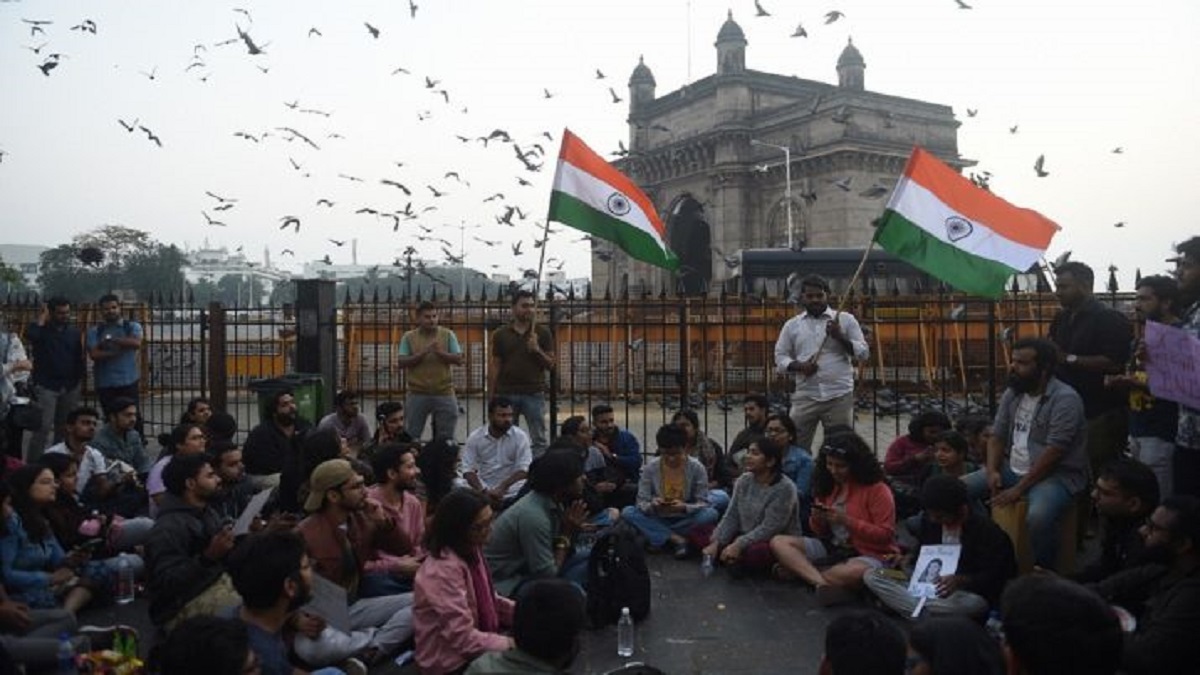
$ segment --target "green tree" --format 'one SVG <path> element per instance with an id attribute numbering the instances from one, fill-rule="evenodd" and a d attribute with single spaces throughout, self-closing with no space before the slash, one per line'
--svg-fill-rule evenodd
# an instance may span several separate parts
<path id="1" fill-rule="evenodd" d="M 181 268 L 187 264 L 186 258 L 177 247 L 156 242 L 148 233 L 126 227 L 109 225 L 75 236 L 71 243 L 58 246 L 42 254 L 39 281 L 45 295 L 62 295 L 75 302 L 94 302 L 103 292 L 116 290 L 131 291 L 138 299 L 145 300 L 157 294 L 167 294 L 183 291 L 184 280 Z M 102 259 L 91 265 L 82 263 L 80 254 L 85 248 L 101 251 Z"/>
<path id="2" fill-rule="evenodd" d="M 218 292 L 217 299 L 224 305 L 228 307 L 252 307 L 260 305 L 265 291 L 265 286 L 261 279 L 253 275 L 228 274 L 217 280 L 216 287 Z"/>
<path id="3" fill-rule="evenodd" d="M 25 292 L 29 290 L 22 275 L 19 270 L 8 265 L 4 262 L 2 257 L 0 257 L 0 294 L 6 295 Z"/>

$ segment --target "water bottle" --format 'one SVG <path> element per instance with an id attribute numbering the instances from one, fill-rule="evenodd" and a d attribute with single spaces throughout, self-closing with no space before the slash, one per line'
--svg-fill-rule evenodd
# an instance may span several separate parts
<path id="1" fill-rule="evenodd" d="M 628 607 L 623 607 L 621 611 L 621 616 L 617 624 L 618 634 L 618 643 L 617 654 L 621 657 L 631 657 L 634 652 L 635 637 L 634 628 L 634 624 Z"/>
<path id="2" fill-rule="evenodd" d="M 999 611 L 997 610 L 990 610 L 985 626 L 987 632 L 997 643 L 1002 644 L 1004 641 L 1003 626 Z"/>
<path id="3" fill-rule="evenodd" d="M 121 553 L 118 560 L 117 581 L 117 586 L 115 596 L 115 600 L 117 604 L 129 604 L 133 602 L 135 598 L 135 576 L 133 566 L 125 553 Z"/>
<path id="4" fill-rule="evenodd" d="M 708 578 L 713 574 L 714 568 L 714 559 L 712 555 L 706 554 L 703 557 L 701 565 L 701 573 L 704 578 Z"/>
<path id="5" fill-rule="evenodd" d="M 57 650 L 57 673 L 60 675 L 78 675 L 78 670 L 75 649 L 69 634 L 64 632 L 60 634 L 59 643 Z"/>

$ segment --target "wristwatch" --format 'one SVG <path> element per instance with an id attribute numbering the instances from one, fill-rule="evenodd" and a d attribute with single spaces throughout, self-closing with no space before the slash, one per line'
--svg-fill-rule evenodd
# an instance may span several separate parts
<path id="1" fill-rule="evenodd" d="M 1078 360 L 1078 355 L 1074 354 L 1068 354 L 1065 358 L 1065 362 L 1068 364 L 1075 364 Z"/>

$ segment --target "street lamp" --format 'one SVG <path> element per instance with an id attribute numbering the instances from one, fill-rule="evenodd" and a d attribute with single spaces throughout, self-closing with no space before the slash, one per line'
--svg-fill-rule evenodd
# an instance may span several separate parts
<path id="1" fill-rule="evenodd" d="M 783 152 L 785 156 L 785 199 L 787 203 L 787 244 L 789 249 L 794 249 L 794 233 L 791 207 L 792 207 L 791 179 L 790 164 L 790 147 L 778 145 L 757 140 L 758 139 L 750 139 L 751 145 L 755 145 L 772 148 Z"/>

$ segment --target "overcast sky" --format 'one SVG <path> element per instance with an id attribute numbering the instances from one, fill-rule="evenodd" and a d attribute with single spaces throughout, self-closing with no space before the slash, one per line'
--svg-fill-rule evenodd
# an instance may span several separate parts
<path id="1" fill-rule="evenodd" d="M 959 10 L 953 0 L 829 0 L 819 3 L 761 0 L 771 17 L 755 17 L 753 1 L 667 0 L 421 0 L 414 19 L 405 1 L 21 0 L 0 6 L 0 241 L 54 246 L 101 224 L 119 224 L 149 231 L 167 243 L 243 246 L 255 260 L 269 244 L 274 262 L 292 268 L 328 253 L 337 262 L 350 262 L 350 245 L 338 249 L 326 239 L 359 239 L 359 262 L 387 263 L 411 243 L 426 257 L 439 258 L 443 243 L 415 240 L 420 222 L 459 249 L 464 222 L 468 264 L 484 271 L 513 273 L 538 264 L 530 244 L 546 211 L 558 140 L 565 125 L 604 155 L 626 137 L 627 103 L 612 104 L 609 85 L 626 99 L 629 73 L 643 54 L 663 94 L 715 71 L 715 36 L 729 8 L 748 35 L 747 68 L 836 83 L 835 60 L 850 36 L 865 56 L 868 90 L 951 105 L 960 120 L 960 152 L 994 174 L 993 190 L 1015 204 L 1038 209 L 1064 227 L 1049 255 L 1068 249 L 1099 271 L 1114 263 L 1126 289 L 1139 266 L 1145 274 L 1162 271 L 1170 245 L 1200 231 L 1191 219 L 1200 209 L 1198 101 L 1200 4 L 1183 0 L 1103 1 L 967 0 L 975 9 Z M 525 172 L 509 144 L 460 143 L 455 134 L 472 138 L 504 128 L 524 150 L 539 142 L 548 153 L 541 173 Z M 569 277 L 588 275 L 588 247 L 570 230 L 551 236 L 547 256 L 564 260 Z M 354 214 L 356 209 L 401 210 L 411 201 L 413 212 L 438 207 L 392 232 L 392 220 Z M 507 202 L 530 216 L 514 228 L 494 223 Z M 214 46 L 237 36 L 239 24 L 266 53 L 253 57 L 243 43 Z M 117 120 L 143 124 L 162 140 L 160 149 L 140 129 L 127 134 Z M 291 127 L 309 137 L 320 149 L 286 137 L 277 127 Z M 53 51 L 63 56 L 47 77 L 36 67 Z M 300 217 L 300 233 L 278 230 L 286 214 Z M 1049 177 L 1037 179 L 1031 165 L 1044 152 Z M 204 191 L 239 200 L 225 212 Z M 54 21 L 37 36 L 22 19 Z M 96 22 L 96 34 L 69 29 L 86 19 Z M 412 197 L 378 181 L 387 178 L 411 188 Z M 835 8 L 846 17 L 826 26 L 823 14 Z M 233 134 L 271 132 L 256 143 Z M 788 37 L 801 21 L 810 37 Z M 202 211 L 228 226 L 208 226 Z M 523 240 L 522 255 L 514 256 L 510 245 Z M 196 54 L 204 64 L 185 71 Z M 380 29 L 373 39 L 364 22 Z M 506 198 L 484 203 L 496 191 Z M 426 184 L 446 194 L 436 199 Z"/>

